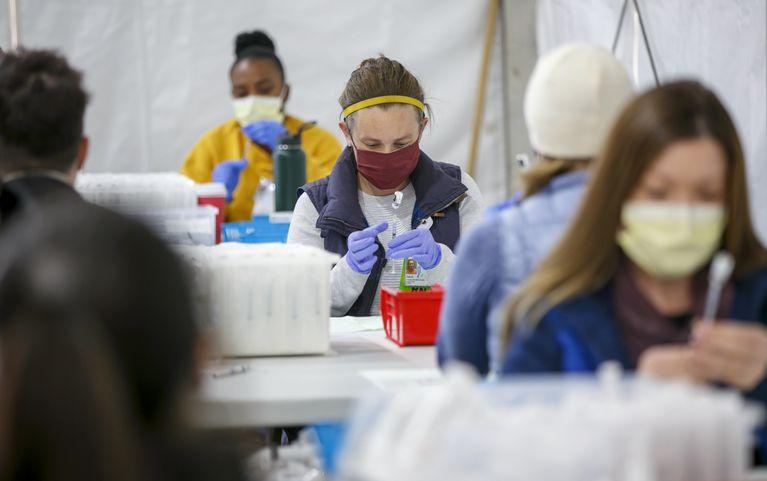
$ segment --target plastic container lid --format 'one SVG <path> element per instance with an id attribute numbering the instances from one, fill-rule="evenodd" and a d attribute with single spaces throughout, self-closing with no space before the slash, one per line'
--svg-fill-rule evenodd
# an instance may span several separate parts
<path id="1" fill-rule="evenodd" d="M 195 191 L 198 197 L 227 197 L 227 192 L 226 188 L 224 184 L 215 182 L 209 183 L 199 183 L 195 185 Z"/>

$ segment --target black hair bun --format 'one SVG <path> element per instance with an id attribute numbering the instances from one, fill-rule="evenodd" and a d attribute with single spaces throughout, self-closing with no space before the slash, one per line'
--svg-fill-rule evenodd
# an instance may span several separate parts
<path id="1" fill-rule="evenodd" d="M 273 41 L 267 34 L 260 30 L 250 32 L 245 32 L 238 34 L 235 40 L 235 56 L 239 58 L 244 51 L 251 49 L 258 49 L 275 54 L 275 46 Z"/>

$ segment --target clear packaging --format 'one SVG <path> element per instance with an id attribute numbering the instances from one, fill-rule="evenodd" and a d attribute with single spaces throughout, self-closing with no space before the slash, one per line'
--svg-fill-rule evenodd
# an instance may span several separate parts
<path id="1" fill-rule="evenodd" d="M 127 213 L 144 212 L 151 210 L 170 208 L 190 208 L 197 205 L 196 184 L 190 179 L 178 173 L 166 172 L 164 173 L 81 173 L 76 177 L 75 188 L 86 200 L 105 207 Z"/>
<path id="2" fill-rule="evenodd" d="M 318 452 L 319 448 L 316 437 L 311 429 L 305 429 L 299 433 L 299 439 L 289 445 L 264 448 L 258 451 L 249 457 L 246 464 L 249 479 L 264 481 L 324 481 L 328 478 L 324 476 Z"/>
<path id="3" fill-rule="evenodd" d="M 82 173 L 77 176 L 75 187 L 86 200 L 137 219 L 144 223 L 157 235 L 168 243 L 176 245 L 214 245 L 217 241 L 217 215 L 220 215 L 219 208 L 209 205 L 198 205 L 198 185 L 186 177 L 177 173 L 105 174 L 94 174 Z M 215 189 L 219 189 L 218 184 L 209 184 Z"/>
<path id="4" fill-rule="evenodd" d="M 220 209 L 210 205 L 202 205 L 186 208 L 168 208 L 152 212 L 136 213 L 128 214 L 138 218 L 143 222 L 157 235 L 170 244 L 179 245 L 194 245 L 211 246 L 216 244 L 217 236 L 217 227 L 216 218 Z"/>
<path id="5" fill-rule="evenodd" d="M 364 404 L 352 423 L 340 462 L 340 479 L 364 479 L 368 481 L 433 481 L 449 479 L 453 481 L 599 481 L 715 481 L 745 479 L 750 460 L 754 428 L 761 419 L 761 408 L 747 404 L 738 393 L 678 383 L 667 383 L 605 374 L 598 382 L 594 377 L 550 376 L 524 376 L 492 385 L 479 385 L 465 375 L 451 373 L 443 385 L 404 391 Z"/>
<path id="6" fill-rule="evenodd" d="M 330 271 L 338 256 L 317 248 L 290 244 L 251 244 L 226 243 L 211 247 L 187 247 L 179 251 L 189 260 L 195 272 L 200 293 L 197 297 L 204 300 L 222 356 L 251 356 L 325 353 L 329 349 Z"/>

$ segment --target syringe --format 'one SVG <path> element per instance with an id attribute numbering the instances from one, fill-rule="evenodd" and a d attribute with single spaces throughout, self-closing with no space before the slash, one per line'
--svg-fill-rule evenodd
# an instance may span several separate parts
<path id="1" fill-rule="evenodd" d="M 728 252 L 723 250 L 714 255 L 709 272 L 709 280 L 707 296 L 702 320 L 708 323 L 712 323 L 716 318 L 722 290 L 729 279 L 733 271 L 735 262 L 733 256 Z"/>
<path id="2" fill-rule="evenodd" d="M 392 208 L 396 211 L 400 207 L 403 197 L 403 193 L 400 191 L 395 191 L 394 196 L 392 203 Z M 397 228 L 396 219 L 392 219 L 392 241 L 396 237 L 397 233 Z M 395 264 L 393 259 L 391 259 L 391 267 L 390 274 L 396 274 Z"/>

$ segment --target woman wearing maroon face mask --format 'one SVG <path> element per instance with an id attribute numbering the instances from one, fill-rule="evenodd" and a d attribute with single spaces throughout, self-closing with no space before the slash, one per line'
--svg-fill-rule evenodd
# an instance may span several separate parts
<path id="1" fill-rule="evenodd" d="M 381 286 L 399 287 L 403 259 L 412 258 L 423 268 L 427 282 L 431 284 L 445 282 L 453 257 L 453 250 L 462 232 L 481 218 L 482 198 L 476 183 L 457 166 L 435 162 L 419 149 L 419 140 L 428 121 L 423 91 L 417 79 L 398 62 L 382 56 L 365 60 L 352 74 L 339 100 L 343 110 L 340 125 L 348 145 L 342 153 L 329 177 L 305 186 L 296 206 L 287 242 L 317 246 L 344 256 L 331 272 L 332 315 L 374 316 L 380 312 L 379 295 Z"/>

